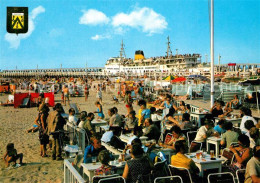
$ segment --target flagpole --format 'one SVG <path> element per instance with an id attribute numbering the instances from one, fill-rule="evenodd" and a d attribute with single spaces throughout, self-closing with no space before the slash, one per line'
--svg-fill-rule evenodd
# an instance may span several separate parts
<path id="1" fill-rule="evenodd" d="M 214 89 L 214 0 L 211 0 L 211 41 L 210 43 L 211 47 L 210 45 L 211 53 L 211 108 L 214 104 L 214 92 L 215 94 Z"/>

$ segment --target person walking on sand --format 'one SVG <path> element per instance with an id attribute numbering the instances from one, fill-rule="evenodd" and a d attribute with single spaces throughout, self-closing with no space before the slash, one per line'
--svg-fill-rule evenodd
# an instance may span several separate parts
<path id="1" fill-rule="evenodd" d="M 65 84 L 64 90 L 63 88 L 64 100 L 64 104 L 66 107 L 66 98 L 68 100 L 68 104 L 70 104 L 69 101 L 69 90 L 67 86 Z"/>

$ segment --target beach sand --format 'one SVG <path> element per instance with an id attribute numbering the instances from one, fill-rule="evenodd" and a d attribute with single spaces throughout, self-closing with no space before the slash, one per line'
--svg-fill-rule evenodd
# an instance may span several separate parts
<path id="1" fill-rule="evenodd" d="M 41 182 L 63 182 L 63 161 L 54 161 L 49 157 L 43 159 L 40 155 L 40 147 L 38 137 L 38 132 L 26 134 L 26 130 L 32 127 L 34 121 L 38 113 L 36 107 L 32 108 L 19 108 L 15 109 L 12 107 L 0 107 L 0 154 L 1 158 L 0 163 L 0 182 L 28 182 L 32 183 Z M 2 158 L 5 152 L 6 146 L 10 142 L 14 143 L 18 153 L 24 153 L 24 166 L 7 170 L 5 167 Z M 96 106 L 94 104 L 96 100 L 96 95 L 95 91 L 90 91 L 90 95 L 86 103 L 83 97 L 70 97 L 71 103 L 77 103 L 81 111 L 92 112 L 96 110 Z M 123 100 L 118 104 L 114 104 L 112 97 L 113 93 L 107 93 L 103 92 L 103 108 L 106 118 L 107 116 L 107 110 L 112 107 L 116 106 L 119 110 L 119 114 L 126 114 L 126 110 Z M 191 101 L 187 100 L 186 103 L 190 103 L 199 107 L 209 109 L 210 105 L 209 101 L 205 102 L 206 101 L 193 100 Z M 6 101 L 8 96 L 9 95 L 0 96 L 0 101 Z M 54 96 L 57 103 L 61 98 L 59 94 Z M 135 103 L 133 106 L 135 111 L 137 112 L 139 108 Z M 68 105 L 63 107 L 68 114 L 69 107 Z M 259 115 L 254 110 L 254 114 Z"/>

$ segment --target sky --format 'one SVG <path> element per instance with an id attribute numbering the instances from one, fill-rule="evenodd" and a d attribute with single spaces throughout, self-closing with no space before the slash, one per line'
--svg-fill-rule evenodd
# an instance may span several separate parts
<path id="1" fill-rule="evenodd" d="M 0 69 L 30 69 L 41 68 L 61 68 L 72 68 L 89 67 L 104 67 L 106 60 L 119 55 L 121 40 L 125 45 L 126 57 L 133 58 L 136 50 L 143 50 L 146 58 L 157 56 L 165 56 L 167 48 L 167 36 L 170 37 L 172 51 L 174 55 L 177 48 L 179 54 L 198 53 L 202 55 L 202 61 L 206 61 L 206 55 L 210 61 L 210 39 L 209 0 L 7 0 L 0 0 Z M 218 55 L 221 54 L 221 63 L 260 63 L 260 0 L 214 0 L 214 43 L 215 63 L 218 64 Z M 25 34 L 9 34 L 6 30 L 6 7 L 29 7 L 29 31 Z"/>

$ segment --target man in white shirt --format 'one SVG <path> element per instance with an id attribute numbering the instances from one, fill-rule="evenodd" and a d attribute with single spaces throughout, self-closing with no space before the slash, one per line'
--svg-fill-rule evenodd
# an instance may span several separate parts
<path id="1" fill-rule="evenodd" d="M 206 120 L 205 123 L 205 125 L 200 127 L 197 133 L 194 141 L 199 142 L 205 142 L 208 137 L 211 136 L 219 136 L 219 134 L 218 133 L 214 131 L 213 126 L 214 128 L 214 123 L 211 121 Z"/>
<path id="2" fill-rule="evenodd" d="M 245 122 L 249 120 L 252 120 L 254 123 L 255 126 L 257 123 L 257 122 L 252 116 L 251 110 L 247 108 L 242 108 L 241 110 L 244 115 L 241 121 L 240 127 L 240 131 L 241 129 L 242 133 L 246 133 L 248 131 L 245 127 Z"/>

